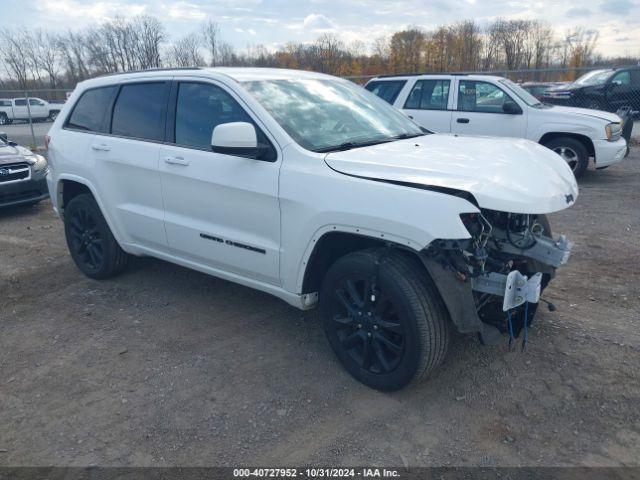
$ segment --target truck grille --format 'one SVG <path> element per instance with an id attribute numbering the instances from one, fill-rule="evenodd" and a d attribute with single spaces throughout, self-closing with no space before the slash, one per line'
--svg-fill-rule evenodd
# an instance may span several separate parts
<path id="1" fill-rule="evenodd" d="M 0 165 L 0 184 L 26 180 L 30 179 L 31 175 L 31 170 L 29 164 L 25 162 L 16 163 L 3 165 Z"/>

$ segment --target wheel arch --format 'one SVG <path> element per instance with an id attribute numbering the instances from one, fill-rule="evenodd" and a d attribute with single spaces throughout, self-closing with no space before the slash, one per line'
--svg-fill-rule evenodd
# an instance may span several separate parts
<path id="1" fill-rule="evenodd" d="M 593 142 L 589 136 L 577 133 L 569 132 L 562 132 L 554 131 L 552 132 L 548 132 L 542 135 L 538 142 L 542 145 L 545 145 L 552 140 L 565 137 L 572 138 L 582 143 L 586 147 L 589 157 L 595 157 L 595 150 Z"/>
<path id="2" fill-rule="evenodd" d="M 411 242 L 400 242 L 396 239 L 390 239 L 383 234 L 357 229 L 353 231 L 341 230 L 336 228 L 325 232 L 316 239 L 311 240 L 313 245 L 311 251 L 303 262 L 301 276 L 299 283 L 301 294 L 307 294 L 318 292 L 322 281 L 326 273 L 335 262 L 346 254 L 375 247 L 382 247 L 395 248 L 404 252 L 410 256 L 414 256 L 419 263 L 418 251 L 411 247 Z"/>
<path id="3" fill-rule="evenodd" d="M 60 216 L 64 221 L 64 207 L 76 196 L 85 193 L 89 194 L 94 198 L 114 237 L 121 244 L 121 237 L 112 220 L 108 214 L 108 210 L 105 207 L 93 184 L 84 178 L 73 175 L 62 175 L 57 179 L 55 196 L 57 209 Z"/>

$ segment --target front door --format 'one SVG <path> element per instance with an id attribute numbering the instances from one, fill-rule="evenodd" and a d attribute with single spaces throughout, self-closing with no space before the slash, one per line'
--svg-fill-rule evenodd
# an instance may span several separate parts
<path id="1" fill-rule="evenodd" d="M 505 113 L 503 106 L 506 102 L 513 102 L 517 104 L 507 92 L 497 85 L 486 81 L 466 80 L 458 80 L 457 95 L 457 108 L 453 113 L 451 125 L 453 133 L 473 135 L 482 135 L 512 137 L 525 137 L 527 124 L 526 110 L 520 109 L 520 113 Z"/>
<path id="2" fill-rule="evenodd" d="M 279 283 L 280 213 L 278 197 L 279 160 L 274 144 L 242 106 L 239 100 L 222 86 L 211 83 L 181 81 L 174 84 L 170 105 L 170 118 L 167 129 L 169 144 L 161 147 L 160 166 L 165 213 L 165 225 L 169 247 L 178 256 L 228 272 L 274 284 Z M 248 122 L 256 125 L 259 142 L 268 145 L 263 157 L 256 159 L 212 152 L 211 140 L 213 128 L 220 124 L 239 121 Z"/>

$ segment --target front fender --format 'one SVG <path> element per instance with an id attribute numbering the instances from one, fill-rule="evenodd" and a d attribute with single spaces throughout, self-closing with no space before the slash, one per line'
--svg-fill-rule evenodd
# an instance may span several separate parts
<path id="1" fill-rule="evenodd" d="M 301 293 L 306 265 L 318 240 L 327 232 L 343 232 L 370 237 L 400 245 L 418 252 L 423 249 L 435 239 L 451 239 L 470 238 L 460 218 L 461 213 L 478 212 L 478 208 L 465 199 L 449 194 L 353 177 L 326 169 L 323 175 L 307 178 L 306 171 L 282 170 L 280 198 L 282 224 L 281 237 L 281 285 L 288 291 Z M 315 188 L 305 188 L 311 181 Z"/>

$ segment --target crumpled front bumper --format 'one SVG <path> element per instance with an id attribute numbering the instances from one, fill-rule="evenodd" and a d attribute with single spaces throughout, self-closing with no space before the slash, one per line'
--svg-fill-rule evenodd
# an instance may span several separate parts
<path id="1" fill-rule="evenodd" d="M 528 277 L 517 270 L 505 273 L 490 272 L 462 280 L 424 251 L 419 255 L 425 267 L 429 273 L 449 312 L 452 320 L 460 333 L 479 332 L 485 344 L 493 344 L 502 337 L 502 333 L 493 326 L 482 321 L 478 313 L 474 291 L 503 298 L 502 309 L 506 311 L 519 307 L 526 302 L 535 304 L 539 301 L 541 288 L 542 272 L 535 273 Z M 502 252 L 512 254 L 516 258 L 525 258 L 535 264 L 544 266 L 548 270 L 552 270 L 564 264 L 568 261 L 573 245 L 564 235 L 556 239 L 543 236 L 538 238 L 534 246 L 525 250 L 520 250 L 509 244 L 502 245 Z"/>

